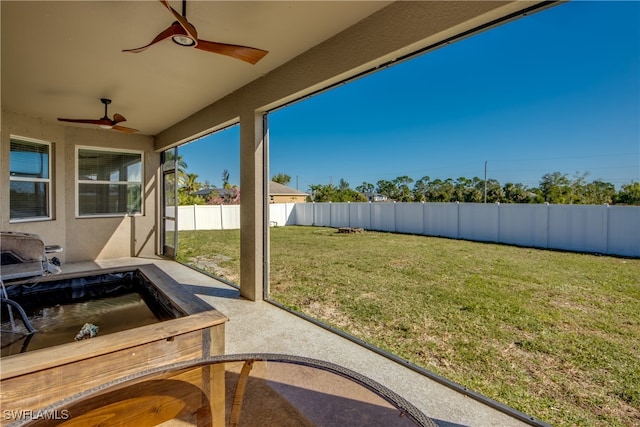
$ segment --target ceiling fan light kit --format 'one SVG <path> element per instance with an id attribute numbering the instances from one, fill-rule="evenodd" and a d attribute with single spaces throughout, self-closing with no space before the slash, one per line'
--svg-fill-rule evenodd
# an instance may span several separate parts
<path id="1" fill-rule="evenodd" d="M 194 40 L 187 36 L 181 35 L 175 35 L 173 36 L 172 37 L 172 41 L 177 44 L 181 46 L 189 47 L 195 45 L 196 43 Z"/>
<path id="2" fill-rule="evenodd" d="M 211 53 L 224 55 L 247 62 L 251 64 L 256 64 L 269 52 L 261 49 L 245 46 L 223 43 L 213 42 L 198 39 L 197 30 L 186 18 L 186 0 L 182 2 L 183 8 L 182 15 L 170 6 L 166 0 L 159 0 L 162 4 L 173 16 L 176 20 L 167 28 L 160 33 L 147 45 L 138 48 L 122 50 L 124 52 L 135 53 L 139 53 L 145 50 L 149 47 L 170 37 L 174 43 L 184 47 L 191 47 Z"/>

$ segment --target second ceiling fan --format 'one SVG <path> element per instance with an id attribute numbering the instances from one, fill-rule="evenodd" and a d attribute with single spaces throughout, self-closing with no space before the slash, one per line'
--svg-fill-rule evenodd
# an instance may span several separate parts
<path id="1" fill-rule="evenodd" d="M 84 124 L 97 125 L 104 129 L 110 129 L 126 133 L 133 133 L 138 131 L 137 129 L 129 128 L 118 124 L 126 121 L 125 117 L 115 112 L 113 119 L 110 119 L 107 114 L 107 110 L 108 106 L 111 102 L 111 100 L 106 98 L 101 98 L 100 102 L 104 104 L 104 116 L 99 119 L 78 119 L 58 118 L 58 121 Z"/>
<path id="2" fill-rule="evenodd" d="M 153 45 L 170 37 L 176 44 L 186 47 L 193 47 L 207 52 L 225 55 L 253 64 L 262 59 L 268 52 L 264 50 L 245 46 L 214 42 L 198 39 L 196 28 L 186 20 L 186 0 L 183 0 L 183 10 L 182 16 L 170 6 L 166 0 L 159 1 L 172 13 L 176 20 L 166 29 L 159 34 L 147 45 L 139 48 L 123 50 L 123 52 L 139 53 Z"/>

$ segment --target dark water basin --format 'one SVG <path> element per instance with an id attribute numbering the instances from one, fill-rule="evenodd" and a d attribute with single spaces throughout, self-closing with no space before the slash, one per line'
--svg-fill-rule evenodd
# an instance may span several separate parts
<path id="1" fill-rule="evenodd" d="M 152 310 L 145 300 L 144 295 L 138 292 L 130 292 L 124 294 L 83 301 L 79 302 L 34 308 L 26 312 L 30 321 L 37 332 L 29 336 L 24 336 L 27 331 L 21 322 L 15 322 L 15 330 L 8 320 L 8 316 L 3 316 L 1 341 L 2 345 L 1 356 L 6 356 L 58 345 L 75 341 L 75 337 L 86 322 L 98 327 L 98 332 L 96 336 L 113 333 L 136 327 L 143 326 L 172 318 L 164 309 L 156 304 L 151 304 L 156 308 Z"/>
<path id="2" fill-rule="evenodd" d="M 7 306 L 3 305 L 1 316 L 1 356 L 3 357 L 72 342 L 86 322 L 98 327 L 97 337 L 183 316 L 187 314 L 162 290 L 162 286 L 136 268 L 129 271 L 103 271 L 63 277 L 52 276 L 8 285 L 7 289 L 8 297 L 22 306 L 36 332 L 30 335 L 24 325 L 20 322 L 18 313 L 13 309 L 14 321 L 11 325 Z"/>

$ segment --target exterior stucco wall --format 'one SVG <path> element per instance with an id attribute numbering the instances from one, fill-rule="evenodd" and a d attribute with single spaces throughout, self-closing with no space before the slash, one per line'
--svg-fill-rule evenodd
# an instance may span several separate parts
<path id="1" fill-rule="evenodd" d="M 137 135 L 128 135 L 110 131 L 63 126 L 56 123 L 47 123 L 35 118 L 3 111 L 0 151 L 0 228 L 4 231 L 29 232 L 40 235 L 46 244 L 56 244 L 64 247 L 64 252 L 55 255 L 64 262 L 70 262 L 131 256 L 152 255 L 156 253 L 157 179 L 159 164 L 159 154 L 153 151 L 152 137 Z M 77 145 L 119 149 L 139 150 L 144 152 L 143 215 L 106 218 L 76 218 L 76 149 Z M 52 181 L 51 186 L 53 198 L 53 220 L 11 223 L 9 207 L 9 163 L 10 139 L 12 135 L 52 142 Z"/>
<path id="2" fill-rule="evenodd" d="M 306 201 L 306 195 L 272 195 L 271 198 L 270 203 L 305 203 Z"/>

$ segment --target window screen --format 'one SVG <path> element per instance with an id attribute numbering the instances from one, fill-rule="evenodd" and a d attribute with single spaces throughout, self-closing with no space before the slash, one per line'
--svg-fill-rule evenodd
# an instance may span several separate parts
<path id="1" fill-rule="evenodd" d="M 134 214 L 142 212 L 142 186 L 143 164 L 141 152 L 118 152 L 79 148 L 77 157 L 78 173 L 78 215 L 81 216 Z"/>
<path id="2" fill-rule="evenodd" d="M 50 151 L 52 146 L 48 143 L 16 138 L 12 137 L 10 141 L 10 220 L 16 221 L 24 220 L 47 219 L 51 218 L 50 210 L 51 202 L 51 187 L 50 174 L 51 160 Z"/>

